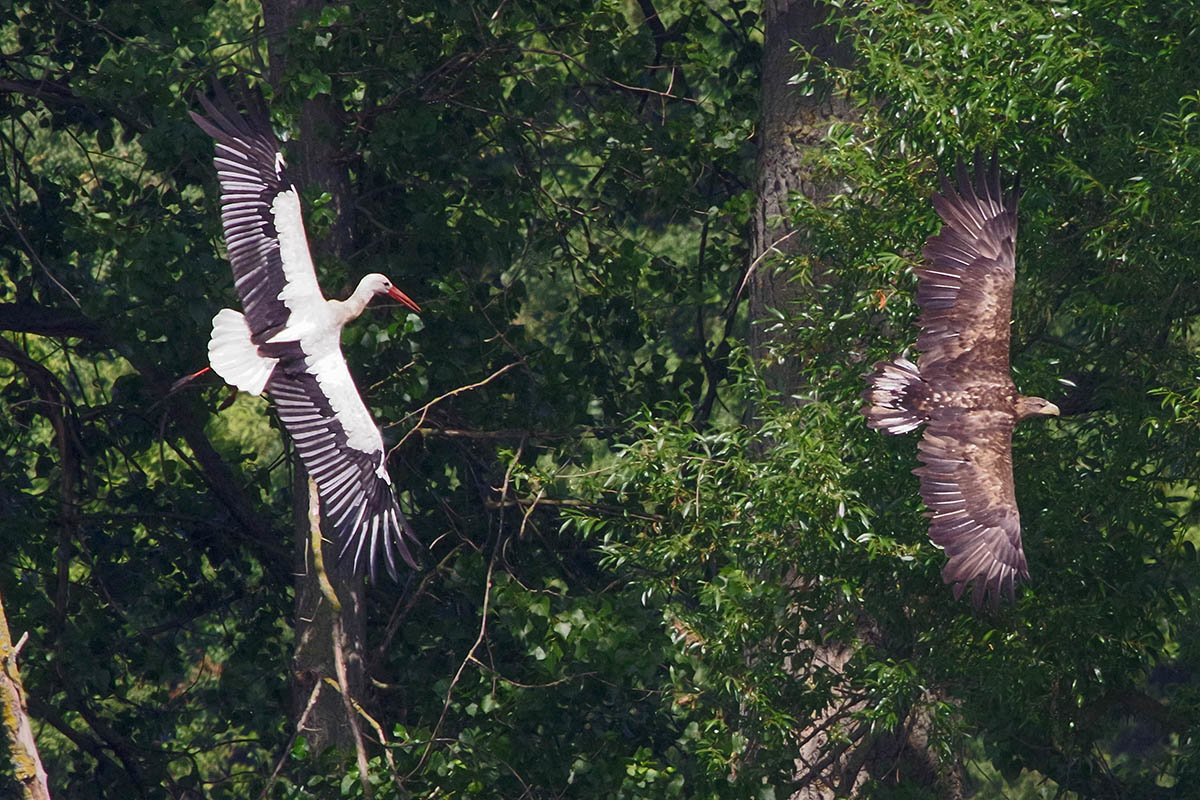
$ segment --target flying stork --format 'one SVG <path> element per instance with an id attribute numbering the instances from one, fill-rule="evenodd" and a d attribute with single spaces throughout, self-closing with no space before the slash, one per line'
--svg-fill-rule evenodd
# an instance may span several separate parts
<path id="1" fill-rule="evenodd" d="M 359 574 L 365 556 L 374 581 L 378 554 L 383 552 L 388 573 L 396 580 L 395 551 L 412 567 L 417 567 L 404 537 L 416 538 L 395 497 L 386 467 L 382 437 L 356 389 L 340 348 L 342 326 L 358 317 L 376 294 L 386 294 L 416 312 L 421 308 L 380 273 L 367 274 L 346 301 L 326 300 L 318 284 L 306 238 L 298 191 L 291 178 L 261 100 L 246 115 L 240 114 L 219 84 L 216 104 L 201 94 L 199 98 L 208 118 L 189 111 L 192 118 L 215 142 L 223 233 L 244 314 L 227 308 L 216 313 L 208 349 L 211 368 L 228 383 L 255 396 L 266 391 L 317 489 L 323 513 L 336 539 L 339 561 L 352 553 L 354 574 Z"/>

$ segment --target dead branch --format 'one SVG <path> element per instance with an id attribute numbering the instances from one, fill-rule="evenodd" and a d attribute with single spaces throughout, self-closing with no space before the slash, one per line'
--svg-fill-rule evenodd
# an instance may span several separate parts
<path id="1" fill-rule="evenodd" d="M 347 721 L 353 734 L 360 783 L 364 797 L 371 798 L 374 794 L 373 786 L 369 780 L 369 765 L 362 733 L 348 679 L 344 646 L 345 636 L 342 624 L 341 603 L 327 574 L 324 563 L 320 519 L 320 503 L 318 490 L 314 480 L 310 476 L 307 481 L 309 498 L 308 517 L 311 539 L 311 552 L 321 591 L 333 608 L 331 640 L 338 689 L 342 699 Z"/>
<path id="2" fill-rule="evenodd" d="M 4 725 L 9 740 L 15 777 L 22 786 L 26 800 L 50 800 L 47 774 L 40 759 L 29 718 L 24 688 L 17 665 L 17 657 L 26 637 L 14 646 L 1 599 L 0 600 L 0 709 L 2 709 Z"/>
<path id="3" fill-rule="evenodd" d="M 313 686 L 305 707 L 286 746 L 283 751 L 267 783 L 259 797 L 259 800 L 265 800 L 277 779 L 279 774 L 290 755 L 297 739 L 302 732 L 310 714 L 316 703 L 322 686 L 322 682 L 316 681 Z"/>

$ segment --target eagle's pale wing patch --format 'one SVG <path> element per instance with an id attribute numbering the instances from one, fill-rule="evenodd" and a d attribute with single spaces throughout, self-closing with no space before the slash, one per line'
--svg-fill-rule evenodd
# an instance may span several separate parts
<path id="1" fill-rule="evenodd" d="M 1028 569 L 1021 545 L 1020 522 L 1013 485 L 1011 438 L 1015 417 L 999 411 L 970 411 L 960 408 L 944 408 L 935 410 L 919 447 L 918 459 L 925 465 L 913 471 L 920 477 L 920 491 L 931 519 L 930 535 L 933 542 L 944 549 L 948 559 L 942 575 L 946 583 L 953 583 L 956 597 L 973 582 L 973 600 L 978 607 L 987 598 L 995 605 L 1002 594 L 1014 596 L 1014 580 L 1028 578 Z"/>

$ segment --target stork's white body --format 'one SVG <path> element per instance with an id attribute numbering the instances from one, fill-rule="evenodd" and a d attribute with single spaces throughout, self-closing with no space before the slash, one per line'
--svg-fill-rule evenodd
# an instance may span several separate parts
<path id="1" fill-rule="evenodd" d="M 339 557 L 353 550 L 356 571 L 365 555 L 374 576 L 377 552 L 383 550 L 389 572 L 395 577 L 394 550 L 415 567 L 404 538 L 414 536 L 397 504 L 386 468 L 383 440 L 359 394 L 340 349 L 342 326 L 360 315 L 374 295 L 385 293 L 418 311 L 416 304 L 377 272 L 364 277 L 347 301 L 326 300 L 318 286 L 307 242 L 297 188 L 286 178 L 286 165 L 264 115 L 250 120 L 230 108 L 222 109 L 201 98 L 209 117 L 191 116 L 217 143 L 216 163 L 221 186 L 222 223 L 235 282 L 245 313 L 223 308 L 214 318 L 209 348 L 210 365 L 218 375 L 241 390 L 270 397 L 320 495 L 323 512 L 339 541 Z"/>

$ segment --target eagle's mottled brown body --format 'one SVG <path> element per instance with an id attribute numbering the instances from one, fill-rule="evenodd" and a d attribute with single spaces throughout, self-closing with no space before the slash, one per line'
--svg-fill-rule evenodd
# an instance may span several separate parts
<path id="1" fill-rule="evenodd" d="M 1017 191 L 1002 193 L 998 167 L 994 156 L 989 170 L 977 157 L 974 180 L 960 161 L 957 189 L 944 177 L 942 191 L 932 201 L 944 223 L 940 232 L 928 240 L 923 252 L 926 263 L 917 268 L 920 335 L 916 346 L 921 354 L 916 365 L 903 358 L 876 364 L 864 397 L 868 404 L 862 410 L 870 427 L 901 434 L 924 424 L 928 426 L 918 447 L 920 490 L 931 518 L 930 537 L 949 556 L 942 578 L 955 586 L 956 597 L 972 582 L 976 605 L 989 595 L 994 603 L 1002 592 L 1012 597 L 1015 580 L 1029 575 L 1021 544 L 1020 523 L 1013 484 L 1011 437 L 1015 422 L 1028 416 L 1057 414 L 1059 409 L 1042 398 L 1019 396 L 1009 372 L 1009 334 L 1015 267 Z"/>

